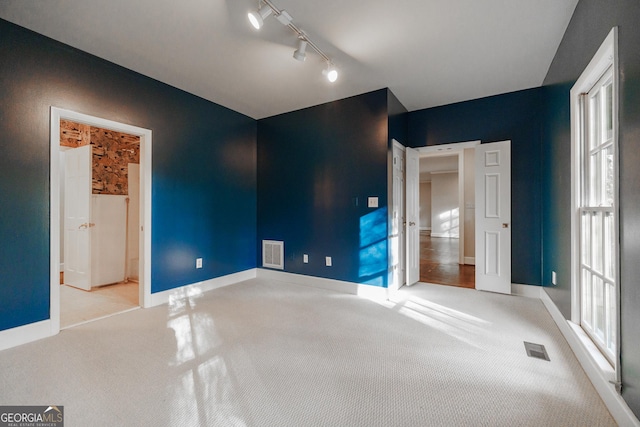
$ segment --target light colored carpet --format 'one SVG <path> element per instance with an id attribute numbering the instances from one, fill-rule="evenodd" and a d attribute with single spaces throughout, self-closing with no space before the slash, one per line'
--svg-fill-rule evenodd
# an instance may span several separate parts
<path id="1" fill-rule="evenodd" d="M 113 314 L 139 307 L 138 300 L 138 293 L 139 287 L 137 282 L 127 282 L 93 288 L 90 292 L 65 285 L 61 285 L 60 290 L 61 318 L 60 316 L 61 328 L 65 328 L 91 320 L 101 318 Z"/>
<path id="2" fill-rule="evenodd" d="M 397 302 L 374 302 L 349 295 L 272 280 L 254 279 L 203 294 L 188 295 L 163 306 L 132 311 L 62 331 L 60 335 L 0 352 L 0 404 L 64 405 L 66 426 L 510 426 L 611 426 L 615 424 L 540 300 L 491 294 L 468 289 L 421 284 L 401 290 Z M 523 340 L 546 345 L 551 362 L 526 357 Z"/>

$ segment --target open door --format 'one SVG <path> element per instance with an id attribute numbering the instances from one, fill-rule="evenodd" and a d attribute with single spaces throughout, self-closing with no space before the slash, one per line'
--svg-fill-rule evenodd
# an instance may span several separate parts
<path id="1" fill-rule="evenodd" d="M 405 284 L 405 231 L 404 227 L 405 217 L 405 205 L 404 201 L 405 191 L 405 147 L 395 140 L 393 140 L 392 152 L 393 158 L 392 180 L 393 178 L 391 219 L 389 240 L 391 247 L 391 251 L 390 268 L 392 273 L 391 280 L 388 288 L 392 291 L 396 291 Z"/>
<path id="2" fill-rule="evenodd" d="M 504 141 L 477 145 L 475 155 L 476 177 L 475 183 L 476 194 L 476 289 L 507 294 L 511 294 L 511 174 L 510 141 Z"/>
<path id="3" fill-rule="evenodd" d="M 406 147 L 406 239 L 406 283 L 409 287 L 419 281 L 420 273 L 420 253 L 419 208 L 419 152 L 413 148 Z"/>
<path id="4" fill-rule="evenodd" d="M 65 210 L 64 227 L 64 283 L 85 290 L 91 290 L 91 226 L 91 204 L 92 182 L 91 157 L 92 151 L 91 145 L 87 145 L 66 151 L 64 206 Z"/>

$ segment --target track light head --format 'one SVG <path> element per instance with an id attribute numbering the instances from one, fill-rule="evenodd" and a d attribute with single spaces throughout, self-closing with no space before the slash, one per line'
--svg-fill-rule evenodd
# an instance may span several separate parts
<path id="1" fill-rule="evenodd" d="M 306 53 L 305 53 L 308 42 L 305 39 L 301 38 L 298 41 L 298 46 L 297 50 L 294 51 L 293 56 L 295 59 L 299 61 L 304 62 L 306 58 Z"/>
<path id="2" fill-rule="evenodd" d="M 329 64 L 327 68 L 328 69 L 323 70 L 323 75 L 325 75 L 328 81 L 332 83 L 336 81 L 338 77 L 338 72 L 335 67 L 331 64 Z"/>
<path id="3" fill-rule="evenodd" d="M 252 11 L 248 13 L 248 18 L 253 27 L 258 30 L 262 27 L 265 19 L 272 14 L 272 10 L 269 6 L 265 6 L 256 11 Z"/>

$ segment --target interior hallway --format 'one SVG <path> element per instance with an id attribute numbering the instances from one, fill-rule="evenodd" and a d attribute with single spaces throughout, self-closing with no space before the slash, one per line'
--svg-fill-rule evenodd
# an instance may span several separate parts
<path id="1" fill-rule="evenodd" d="M 461 265 L 458 263 L 459 259 L 459 239 L 438 237 L 433 238 L 426 233 L 420 233 L 420 282 L 446 285 L 467 288 L 475 288 L 475 266 L 471 265 Z"/>

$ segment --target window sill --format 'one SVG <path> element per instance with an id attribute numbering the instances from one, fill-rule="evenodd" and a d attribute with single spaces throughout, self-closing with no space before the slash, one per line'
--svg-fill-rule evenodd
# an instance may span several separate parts
<path id="1" fill-rule="evenodd" d="M 605 356 L 601 352 L 582 328 L 577 324 L 571 321 L 567 321 L 567 323 L 573 332 L 579 344 L 583 347 L 584 351 L 590 358 L 594 366 L 598 368 L 605 380 L 615 384 L 616 377 L 614 368 Z"/>

